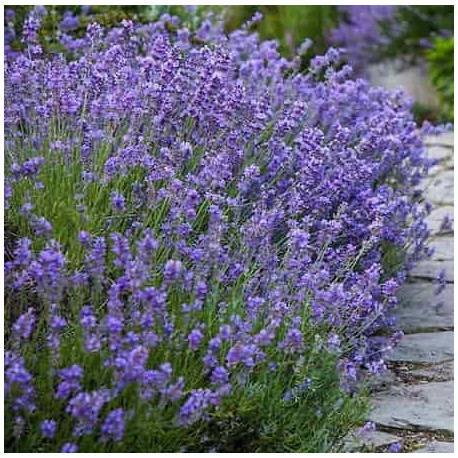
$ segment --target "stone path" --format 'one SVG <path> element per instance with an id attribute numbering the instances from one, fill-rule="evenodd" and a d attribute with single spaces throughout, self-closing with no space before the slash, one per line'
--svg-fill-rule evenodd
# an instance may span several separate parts
<path id="1" fill-rule="evenodd" d="M 440 453 L 453 453 L 454 423 L 453 401 L 454 337 L 453 231 L 441 231 L 441 223 L 446 213 L 453 219 L 453 133 L 427 138 L 428 155 L 440 160 L 440 164 L 434 167 L 430 175 L 424 182 L 426 199 L 433 203 L 434 208 L 429 217 L 428 224 L 432 232 L 430 243 L 436 250 L 431 259 L 421 262 L 412 272 L 400 294 L 397 315 L 406 335 L 390 359 L 388 373 L 373 383 L 374 398 L 370 419 L 378 428 L 363 441 L 364 450 L 386 451 L 392 443 L 401 443 L 403 452 Z M 447 284 L 442 296 L 436 296 L 433 291 L 438 287 L 433 281 L 441 269 L 445 269 Z"/>
<path id="2" fill-rule="evenodd" d="M 424 182 L 426 199 L 433 203 L 434 209 L 427 220 L 432 231 L 430 245 L 436 249 L 431 259 L 421 262 L 411 274 L 399 297 L 398 318 L 402 324 L 406 335 L 391 357 L 387 383 L 379 387 L 375 394 L 370 418 L 377 426 L 383 438 L 389 433 L 389 442 L 397 441 L 403 444 L 403 451 L 416 451 L 424 453 L 453 453 L 454 421 L 453 403 L 454 315 L 453 291 L 453 231 L 440 232 L 441 222 L 447 213 L 453 219 L 453 133 L 427 138 L 428 155 L 440 160 L 440 164 L 434 167 L 430 175 Z M 434 293 L 436 286 L 433 281 L 441 269 L 445 269 L 447 284 L 444 293 L 438 298 Z"/>

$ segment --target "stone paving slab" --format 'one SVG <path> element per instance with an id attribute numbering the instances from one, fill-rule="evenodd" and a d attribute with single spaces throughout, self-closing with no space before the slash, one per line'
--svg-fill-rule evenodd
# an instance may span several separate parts
<path id="1" fill-rule="evenodd" d="M 363 383 L 365 383 L 373 393 L 378 392 L 385 391 L 389 389 L 394 385 L 402 381 L 402 379 L 398 377 L 396 373 L 391 370 L 387 370 L 380 374 L 367 374 L 363 379 Z"/>
<path id="2" fill-rule="evenodd" d="M 442 162 L 445 168 L 451 170 L 455 169 L 454 168 L 454 157 L 453 155 L 448 158 L 447 158 Z"/>
<path id="3" fill-rule="evenodd" d="M 439 174 L 451 168 L 449 165 L 448 159 L 444 159 L 444 160 L 437 164 L 433 166 L 429 169 L 428 177 L 424 178 L 421 180 L 421 184 L 423 187 L 423 189 L 426 189 L 432 182 L 435 177 Z"/>
<path id="4" fill-rule="evenodd" d="M 431 333 L 410 334 L 405 336 L 398 345 L 390 357 L 390 361 L 420 363 L 426 363 L 435 364 L 453 360 L 454 354 L 454 332 L 435 332 Z"/>
<path id="5" fill-rule="evenodd" d="M 445 206 L 441 207 L 438 207 L 434 209 L 426 219 L 429 228 L 433 234 L 437 234 L 443 221 L 446 216 L 450 216 L 449 217 L 453 223 L 454 219 L 454 206 Z"/>
<path id="6" fill-rule="evenodd" d="M 445 269 L 445 278 L 447 282 L 454 283 L 454 277 L 453 273 L 454 267 L 454 261 L 446 261 L 424 260 L 417 265 L 409 274 L 410 277 L 426 279 L 430 280 L 434 280 L 442 269 Z"/>
<path id="7" fill-rule="evenodd" d="M 396 435 L 381 431 L 373 431 L 371 432 L 365 433 L 363 437 L 359 437 L 355 435 L 351 436 L 345 440 L 343 451 L 347 453 L 352 452 L 357 452 L 363 448 L 363 447 L 370 450 L 388 446 L 396 442 L 402 443 L 402 438 L 397 437 Z"/>
<path id="8" fill-rule="evenodd" d="M 372 448 L 376 448 L 385 447 L 390 445 L 396 442 L 401 442 L 400 438 L 393 434 L 388 433 L 381 431 L 375 431 L 368 434 L 368 436 L 364 439 L 364 443 L 367 447 Z"/>
<path id="9" fill-rule="evenodd" d="M 391 428 L 418 431 L 434 431 L 443 435 L 452 436 L 454 431 L 453 398 L 453 381 L 437 382 L 415 385 L 403 385 L 399 387 L 394 387 L 388 392 L 375 396 L 373 400 L 373 409 L 370 415 L 370 420 L 381 426 Z"/>
<path id="10" fill-rule="evenodd" d="M 424 138 L 424 144 L 428 146 L 431 145 L 442 145 L 447 146 L 451 148 L 453 148 L 454 144 L 454 136 L 453 132 L 446 132 L 439 135 L 429 135 Z"/>
<path id="11" fill-rule="evenodd" d="M 400 290 L 398 296 L 399 301 L 395 315 L 406 334 L 389 359 L 387 373 L 375 381 L 369 379 L 369 385 L 374 394 L 372 411 L 369 419 L 387 431 L 388 442 L 379 446 L 378 451 L 383 450 L 392 443 L 407 440 L 407 450 L 422 453 L 453 453 L 453 443 L 445 442 L 454 435 L 454 341 L 453 323 L 454 307 L 453 291 L 454 247 L 453 230 L 440 231 L 444 216 L 449 215 L 453 225 L 454 176 L 453 145 L 453 132 L 428 137 L 426 155 L 438 161 L 420 185 L 424 191 L 425 200 L 433 204 L 434 208 L 426 220 L 431 232 L 435 236 L 428 245 L 435 250 L 430 259 L 420 262 L 409 274 L 409 280 Z M 434 293 L 438 286 L 434 281 L 443 269 L 447 283 L 444 293 L 438 296 Z M 434 437 L 440 437 L 442 442 L 433 441 Z"/>
<path id="12" fill-rule="evenodd" d="M 405 284 L 400 290 L 398 297 L 398 305 L 395 312 L 398 322 L 406 333 L 407 332 L 436 329 L 449 329 L 453 327 L 454 319 L 454 284 L 447 284 L 442 294 L 436 296 L 435 291 L 436 287 L 429 282 L 419 282 L 417 283 Z M 443 303 L 438 307 L 439 302 Z"/>
<path id="13" fill-rule="evenodd" d="M 439 205 L 453 205 L 454 199 L 454 170 L 445 170 L 426 183 L 427 187 L 424 191 L 424 196 L 426 200 Z"/>
<path id="14" fill-rule="evenodd" d="M 427 446 L 415 451 L 415 453 L 453 453 L 454 451 L 454 446 L 453 442 L 444 442 L 434 441 L 430 443 Z"/>
<path id="15" fill-rule="evenodd" d="M 434 248 L 434 252 L 431 258 L 433 260 L 440 260 L 438 261 L 447 260 L 454 260 L 454 237 L 438 237 L 433 241 L 429 243 L 429 247 Z"/>
<path id="16" fill-rule="evenodd" d="M 451 150 L 449 147 L 445 147 L 440 145 L 432 145 L 427 148 L 427 149 L 426 153 L 429 158 L 439 160 L 443 160 L 451 156 L 452 154 Z"/>

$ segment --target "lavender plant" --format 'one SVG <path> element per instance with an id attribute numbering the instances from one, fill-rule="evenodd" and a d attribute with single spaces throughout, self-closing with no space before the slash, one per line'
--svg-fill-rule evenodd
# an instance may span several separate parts
<path id="1" fill-rule="evenodd" d="M 366 403 L 359 390 L 362 373 L 384 371 L 386 354 L 402 335 L 390 314 L 396 303 L 395 293 L 412 263 L 427 254 L 425 215 L 416 186 L 428 164 L 410 109 L 411 103 L 400 93 L 389 93 L 352 77 L 350 66 L 341 67 L 339 50 L 315 58 L 307 74 L 297 72 L 301 61 L 281 58 L 275 41 L 262 42 L 246 26 L 225 37 L 221 24 L 205 21 L 193 35 L 170 14 L 144 26 L 127 21 L 109 31 L 91 23 L 82 39 L 62 31 L 61 40 L 69 52 L 45 57 L 36 39 L 40 24 L 39 10 L 34 10 L 24 25 L 25 52 L 5 53 L 5 216 L 10 252 L 5 263 L 6 325 L 5 377 L 6 448 L 11 451 L 325 451 L 338 446 L 339 439 L 365 416 Z"/>

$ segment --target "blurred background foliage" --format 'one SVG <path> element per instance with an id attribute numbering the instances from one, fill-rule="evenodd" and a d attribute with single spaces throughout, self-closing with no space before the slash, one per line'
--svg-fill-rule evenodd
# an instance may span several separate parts
<path id="1" fill-rule="evenodd" d="M 388 45 L 380 50 L 380 56 L 381 58 L 402 56 L 412 62 L 423 56 L 429 39 L 442 35 L 448 36 L 453 35 L 454 23 L 454 5 L 418 5 L 414 6 L 404 6 L 398 7 L 394 19 L 399 26 L 400 34 L 391 36 Z"/>
<path id="2" fill-rule="evenodd" d="M 442 109 L 442 114 L 444 118 L 453 122 L 454 118 L 454 36 L 447 38 L 438 37 L 435 41 L 433 47 L 427 51 L 426 55 L 428 70 L 431 79 L 438 92 L 440 98 Z"/>
<path id="3" fill-rule="evenodd" d="M 454 7 L 450 5 L 432 5 L 392 7 L 393 11 L 392 17 L 380 19 L 377 15 L 377 6 L 291 5 L 176 6 L 166 5 L 144 6 L 139 5 L 87 6 L 45 6 L 49 13 L 44 17 L 40 34 L 40 42 L 46 52 L 59 52 L 63 50 L 58 37 L 62 30 L 62 24 L 69 23 L 72 35 L 83 36 L 88 23 L 95 21 L 106 27 L 118 25 L 124 18 L 144 23 L 156 20 L 165 14 L 178 17 L 191 30 L 196 29 L 203 20 L 209 18 L 222 18 L 227 33 L 238 28 L 259 11 L 263 14 L 263 20 L 254 24 L 253 29 L 258 32 L 262 40 L 277 39 L 281 53 L 290 58 L 294 56 L 297 49 L 306 38 L 311 39 L 313 44 L 307 54 L 308 58 L 314 55 L 324 53 L 329 46 L 342 46 L 361 54 L 357 56 L 366 65 L 386 59 L 400 60 L 406 65 L 422 65 L 437 90 L 443 109 L 432 116 L 435 120 L 453 120 L 453 44 L 453 17 Z M 22 47 L 19 39 L 24 21 L 33 6 L 21 5 L 5 7 L 5 34 L 9 33 L 7 44 L 18 51 Z M 415 107 L 421 117 L 431 117 L 430 112 L 425 107 Z M 343 43 L 332 39 L 342 31 L 348 32 Z M 354 59 L 349 54 L 349 61 L 356 67 Z M 10 11 L 14 11 L 14 20 Z"/>
<path id="4" fill-rule="evenodd" d="M 258 5 L 247 5 L 245 6 L 229 6 L 225 13 L 225 26 L 227 31 L 238 28 L 247 21 L 259 10 L 263 15 L 263 20 L 255 25 L 255 29 L 263 40 L 278 39 L 281 53 L 289 57 L 293 56 L 298 46 L 307 38 L 311 39 L 314 44 L 314 53 L 323 54 L 329 46 L 327 39 L 327 31 L 335 27 L 338 22 L 338 12 L 335 6 L 329 5 Z"/>

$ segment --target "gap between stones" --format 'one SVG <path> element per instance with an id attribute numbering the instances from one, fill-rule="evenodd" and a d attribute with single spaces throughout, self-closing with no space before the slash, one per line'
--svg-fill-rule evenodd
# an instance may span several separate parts
<path id="1" fill-rule="evenodd" d="M 454 358 L 450 358 L 439 363 L 417 363 L 397 361 L 389 362 L 387 365 L 388 369 L 401 379 L 402 383 L 407 384 L 412 386 L 431 382 L 444 382 L 453 380 L 453 373 L 449 376 L 441 376 L 440 369 L 444 367 L 448 363 L 454 362 Z M 415 374 L 414 370 L 420 370 L 423 369 L 436 369 L 436 373 L 431 373 L 431 376 L 419 375 Z"/>
<path id="2" fill-rule="evenodd" d="M 421 436 L 426 438 L 430 440 L 436 440 L 446 442 L 454 442 L 454 435 L 446 430 L 422 430 L 418 428 L 412 427 L 411 428 L 407 427 L 402 428 L 390 427 L 379 424 L 376 423 L 378 432 L 380 431 L 396 435 L 403 438 L 408 437 L 411 435 L 421 434 Z"/>

